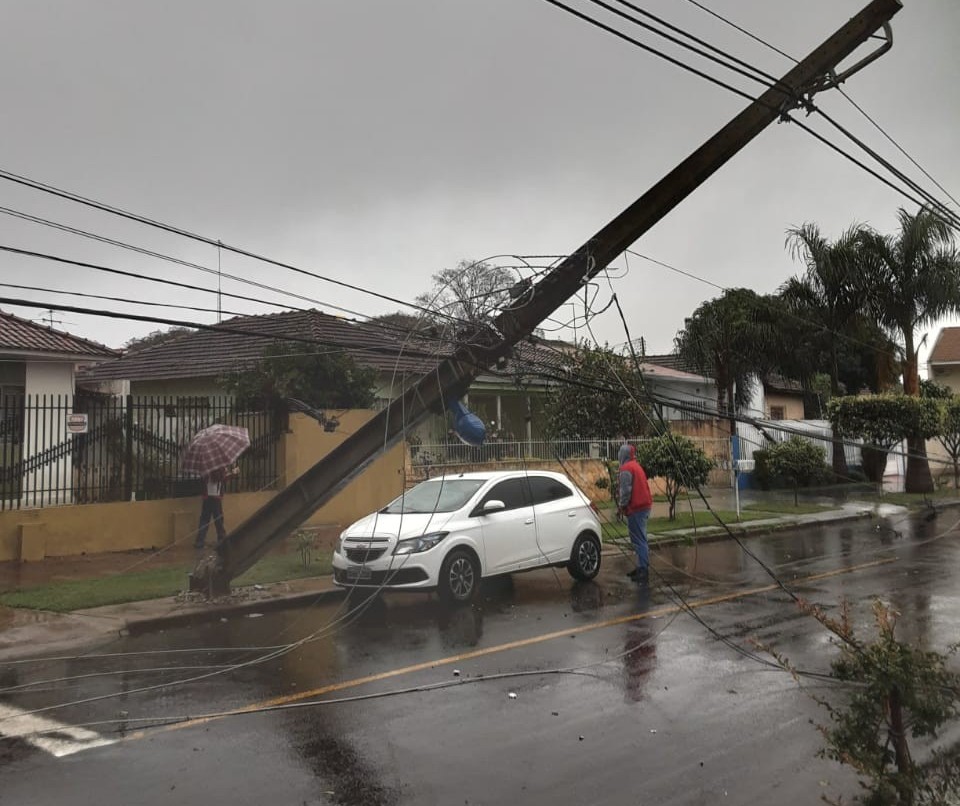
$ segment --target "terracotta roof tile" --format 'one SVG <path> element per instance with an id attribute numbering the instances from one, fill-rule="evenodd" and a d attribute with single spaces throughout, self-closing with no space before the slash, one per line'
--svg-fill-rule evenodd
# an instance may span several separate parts
<path id="1" fill-rule="evenodd" d="M 437 363 L 429 348 L 417 344 L 404 344 L 379 326 L 338 318 L 313 309 L 228 319 L 221 324 L 225 327 L 250 332 L 250 336 L 239 333 L 205 330 L 193 331 L 97 365 L 81 373 L 80 380 L 86 382 L 117 380 L 135 381 L 206 377 L 216 377 L 241 365 L 256 361 L 268 345 L 283 338 L 308 339 L 316 341 L 318 347 L 342 348 L 360 363 L 383 371 L 424 372 Z"/>
<path id="2" fill-rule="evenodd" d="M 0 311 L 0 350 L 12 350 L 76 355 L 82 358 L 116 356 L 117 352 L 101 344 L 41 325 L 5 312 Z"/>
<path id="3" fill-rule="evenodd" d="M 692 364 L 684 360 L 675 352 L 670 354 L 662 354 L 646 355 L 642 356 L 642 362 L 652 364 L 690 374 L 698 375 L 700 374 Z"/>
<path id="4" fill-rule="evenodd" d="M 257 334 L 260 338 L 229 332 L 201 330 L 189 332 L 88 368 L 80 374 L 78 381 L 90 383 L 118 380 L 137 381 L 216 377 L 245 363 L 253 363 L 272 341 L 285 337 L 316 340 L 318 347 L 344 348 L 357 362 L 385 373 L 395 372 L 421 375 L 433 369 L 451 350 L 448 344 L 431 339 L 400 339 L 396 330 L 374 323 L 357 322 L 329 315 L 316 310 L 304 310 L 230 319 L 223 322 L 224 326 Z M 522 372 L 532 375 L 559 367 L 566 357 L 558 349 L 522 342 L 516 349 L 507 369 L 499 373 Z"/>
<path id="5" fill-rule="evenodd" d="M 944 327 L 940 331 L 927 361 L 931 364 L 960 362 L 960 327 Z"/>

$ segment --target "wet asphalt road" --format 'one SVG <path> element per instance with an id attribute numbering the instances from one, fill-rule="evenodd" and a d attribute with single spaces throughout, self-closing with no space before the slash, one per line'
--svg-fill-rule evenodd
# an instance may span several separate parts
<path id="1" fill-rule="evenodd" d="M 357 592 L 347 605 L 329 604 L 120 640 L 89 657 L 0 667 L 0 706 L 28 711 L 90 700 L 32 715 L 60 723 L 60 750 L 72 750 L 70 726 L 89 725 L 94 741 L 113 742 L 58 757 L 21 739 L 0 739 L 0 803 L 36 806 L 158 804 L 589 804 L 818 803 L 821 795 L 855 791 L 851 775 L 815 755 L 819 737 L 809 720 L 824 715 L 790 677 L 736 651 L 717 635 L 751 652 L 750 638 L 773 644 L 800 668 L 825 671 L 832 651 L 823 629 L 803 614 L 735 544 L 727 542 L 666 549 L 657 556 L 651 589 L 638 588 L 623 577 L 629 561 L 609 555 L 597 583 L 575 584 L 563 570 L 536 572 L 489 583 L 478 607 L 445 611 L 432 597 L 391 594 L 350 612 L 366 596 Z M 863 619 L 875 594 L 886 594 L 902 612 L 900 635 L 940 649 L 960 637 L 958 508 L 928 520 L 895 515 L 878 531 L 874 520 L 750 539 L 747 544 L 802 596 L 830 606 L 846 596 Z M 283 708 L 157 729 L 141 718 L 193 717 L 272 702 Z M 223 667 L 264 657 L 267 649 L 308 638 L 313 639 L 274 659 L 223 671 Z M 437 683 L 453 686 L 369 699 L 368 695 Z M 706 626 L 676 607 L 677 595 L 694 604 Z M 472 683 L 477 674 L 537 673 Z M 203 679 L 142 691 L 137 689 L 215 673 Z M 364 697 L 320 706 L 305 702 Z"/>

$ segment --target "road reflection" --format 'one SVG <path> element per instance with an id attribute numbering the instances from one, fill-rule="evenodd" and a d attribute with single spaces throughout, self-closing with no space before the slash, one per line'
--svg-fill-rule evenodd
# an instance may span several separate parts
<path id="1" fill-rule="evenodd" d="M 623 667 L 624 692 L 626 701 L 635 703 L 643 701 L 647 695 L 647 689 L 651 676 L 657 665 L 657 653 L 656 640 L 658 635 L 656 622 L 648 618 L 630 623 L 626 625 L 622 659 Z M 637 612 L 648 612 L 650 608 L 650 589 L 648 585 L 640 585 L 637 589 Z"/>

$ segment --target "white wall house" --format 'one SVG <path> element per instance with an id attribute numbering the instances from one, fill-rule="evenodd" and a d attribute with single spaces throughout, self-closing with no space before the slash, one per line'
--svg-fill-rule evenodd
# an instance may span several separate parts
<path id="1" fill-rule="evenodd" d="M 641 366 L 647 393 L 658 402 L 662 416 L 667 421 L 715 419 L 716 415 L 717 400 L 716 385 L 713 379 L 677 368 L 650 362 L 642 362 Z"/>
<path id="2" fill-rule="evenodd" d="M 67 415 L 72 412 L 76 372 L 81 365 L 117 355 L 114 351 L 102 345 L 22 319 L 0 311 L 0 508 L 41 506 L 72 502 L 72 468 L 71 435 L 67 428 Z"/>

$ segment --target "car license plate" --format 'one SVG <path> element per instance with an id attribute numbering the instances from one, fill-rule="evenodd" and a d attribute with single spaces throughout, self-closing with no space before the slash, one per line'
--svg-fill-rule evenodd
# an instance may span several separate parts
<path id="1" fill-rule="evenodd" d="M 346 577 L 350 580 L 366 580 L 371 579 L 372 575 L 371 569 L 365 566 L 351 566 L 346 569 Z"/>

